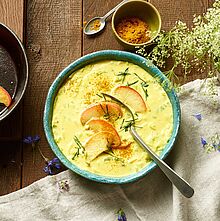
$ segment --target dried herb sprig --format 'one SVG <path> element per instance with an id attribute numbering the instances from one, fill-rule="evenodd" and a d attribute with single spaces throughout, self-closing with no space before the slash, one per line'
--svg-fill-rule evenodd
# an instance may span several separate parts
<path id="1" fill-rule="evenodd" d="M 37 147 L 40 152 L 41 152 L 38 146 L 38 142 L 40 141 L 40 137 L 39 135 L 35 135 L 33 136 L 28 136 L 24 137 L 23 142 L 23 143 L 28 144 L 30 144 L 32 146 L 33 156 L 33 163 L 35 163 L 36 153 L 36 149 Z"/>
<path id="2" fill-rule="evenodd" d="M 69 184 L 69 180 L 62 180 L 58 182 L 58 186 L 59 190 L 61 193 L 66 192 L 68 192 L 70 188 Z"/>

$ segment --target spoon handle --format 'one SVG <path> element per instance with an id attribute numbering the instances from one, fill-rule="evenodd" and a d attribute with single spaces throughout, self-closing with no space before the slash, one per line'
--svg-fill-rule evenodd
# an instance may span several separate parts
<path id="1" fill-rule="evenodd" d="M 110 15 L 116 11 L 118 7 L 119 7 L 123 4 L 129 0 L 123 0 L 122 2 L 117 5 L 112 9 L 105 15 L 102 17 L 104 21 L 105 20 L 110 16 Z"/>
<path id="2" fill-rule="evenodd" d="M 137 133 L 134 128 L 135 127 L 131 127 L 130 132 L 133 137 L 141 146 L 145 148 L 150 156 L 159 167 L 164 173 L 168 178 L 185 197 L 189 198 L 193 196 L 194 192 L 193 188 L 182 178 L 171 168 L 152 151 L 145 143 Z"/>

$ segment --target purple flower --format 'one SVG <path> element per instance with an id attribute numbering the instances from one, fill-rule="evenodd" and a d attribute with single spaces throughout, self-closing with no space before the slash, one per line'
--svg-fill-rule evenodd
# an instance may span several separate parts
<path id="1" fill-rule="evenodd" d="M 197 114 L 192 115 L 198 120 L 201 121 L 202 117 L 203 116 L 199 113 Z"/>
<path id="2" fill-rule="evenodd" d="M 119 209 L 118 213 L 117 211 L 118 217 L 118 221 L 127 221 L 126 215 L 125 214 L 123 210 L 121 209 Z"/>
<path id="3" fill-rule="evenodd" d="M 61 163 L 58 158 L 55 158 L 51 160 L 46 162 L 47 165 L 44 167 L 43 171 L 49 175 L 53 175 L 61 169 Z"/>
<path id="4" fill-rule="evenodd" d="M 30 136 L 24 137 L 23 142 L 27 144 L 34 144 L 39 142 L 40 138 L 40 136 L 38 135 L 34 135 L 36 136 Z"/>
<path id="5" fill-rule="evenodd" d="M 202 137 L 201 138 L 201 142 L 204 148 L 205 145 L 207 145 L 207 141 Z"/>

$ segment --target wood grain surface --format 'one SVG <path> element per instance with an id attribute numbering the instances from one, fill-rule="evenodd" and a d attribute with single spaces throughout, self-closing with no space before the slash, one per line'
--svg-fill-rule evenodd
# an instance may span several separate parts
<path id="1" fill-rule="evenodd" d="M 29 0 L 27 7 L 27 44 L 26 44 L 30 67 L 30 81 L 24 99 L 24 113 L 23 130 L 23 135 L 33 135 L 38 134 L 41 138 L 39 145 L 42 151 L 48 158 L 52 158 L 53 154 L 48 145 L 44 135 L 43 126 L 43 115 L 45 100 L 49 87 L 55 78 L 63 68 L 73 61 L 81 56 L 82 23 L 82 2 L 74 0 Z M 36 180 L 37 180 L 45 175 L 42 169 L 45 164 L 38 152 L 36 152 L 35 164 L 32 159 L 33 152 L 29 146 L 24 146 L 23 153 L 23 161 L 22 186 L 26 186 Z"/>
<path id="2" fill-rule="evenodd" d="M 89 53 L 95 51 L 107 49 L 123 49 L 116 41 L 111 30 L 111 19 L 108 20 L 107 25 L 103 33 L 95 37 L 90 37 L 84 36 L 82 32 L 83 24 L 93 17 L 98 16 L 102 16 L 110 9 L 120 2 L 119 0 L 61 0 L 28 0 L 25 15 L 23 15 L 24 0 L 0 0 L 0 21 L 6 21 L 21 37 L 25 26 L 26 27 L 25 38 L 27 53 L 29 59 L 30 71 L 30 79 L 23 103 L 23 109 L 18 111 L 9 119 L 7 127 L 11 128 L 16 124 L 20 125 L 21 121 L 21 128 L 4 130 L 0 129 L 0 133 L 4 134 L 4 138 L 0 143 L 0 195 L 2 195 L 28 185 L 45 176 L 42 170 L 45 164 L 37 151 L 35 161 L 33 164 L 33 152 L 30 146 L 26 145 L 22 147 L 21 140 L 22 136 L 39 134 L 41 138 L 39 145 L 42 151 L 48 158 L 52 158 L 53 154 L 48 145 L 44 135 L 42 118 L 46 96 L 49 88 L 51 84 L 60 71 L 68 64 L 81 56 Z M 192 24 L 193 15 L 205 12 L 208 6 L 211 6 L 213 0 L 154 0 L 150 2 L 155 5 L 161 14 L 162 20 L 162 29 L 167 30 L 173 26 L 176 20 L 180 19 L 188 24 Z M 193 73 L 188 80 L 192 80 L 202 76 L 197 73 Z M 23 28 L 23 18 L 26 17 L 25 22 Z M 0 123 L 0 128 L 6 128 L 2 127 Z"/>
<path id="3" fill-rule="evenodd" d="M 22 145 L 21 141 L 22 137 L 22 102 L 13 114 L 11 116 L 0 123 L 0 195 L 12 192 L 21 188 L 22 155 Z M 24 25 L 23 27 L 24 19 L 24 0 L 0 0 L 0 22 L 6 25 L 16 33 L 21 40 L 23 40 L 23 35 Z"/>

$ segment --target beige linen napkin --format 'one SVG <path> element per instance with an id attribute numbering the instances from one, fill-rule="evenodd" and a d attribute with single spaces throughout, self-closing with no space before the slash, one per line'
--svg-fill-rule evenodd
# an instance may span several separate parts
<path id="1" fill-rule="evenodd" d="M 75 174 L 70 171 L 66 171 L 55 176 L 48 176 L 19 191 L 0 197 L 0 220 L 20 220 L 24 221 L 43 220 L 47 220 L 100 221 L 112 221 L 117 220 L 116 212 L 119 208 L 123 208 L 129 221 L 189 221 L 193 220 L 206 221 L 220 221 L 220 152 L 214 151 L 208 154 L 202 146 L 201 141 L 201 137 L 205 137 L 210 142 L 209 138 L 218 133 L 220 134 L 220 98 L 217 96 L 205 96 L 204 94 L 210 89 L 204 81 L 200 80 L 196 80 L 183 86 L 179 96 L 181 105 L 182 113 L 181 127 L 178 139 L 172 151 L 166 160 L 170 166 L 193 186 L 195 190 L 195 195 L 190 199 L 184 198 L 171 184 L 158 168 L 149 174 L 144 178 L 134 183 L 122 185 L 109 185 L 96 183 L 85 179 Z M 59 181 L 65 181 L 69 182 L 69 191 L 60 191 L 58 185 Z M 201 112 L 202 116 L 202 121 L 197 120 L 193 115 Z M 216 80 L 218 94 L 220 94 L 220 88 Z"/>

